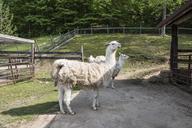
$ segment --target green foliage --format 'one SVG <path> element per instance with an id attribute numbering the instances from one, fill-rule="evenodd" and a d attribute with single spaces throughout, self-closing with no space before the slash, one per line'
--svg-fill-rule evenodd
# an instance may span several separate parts
<path id="1" fill-rule="evenodd" d="M 10 11 L 9 7 L 5 6 L 2 5 L 4 4 L 0 3 L 0 33 L 5 34 L 14 35 L 17 29 L 16 28 L 16 27 L 13 23 L 13 15 Z"/>
<path id="2" fill-rule="evenodd" d="M 165 1 L 155 0 L 32 0 L 3 0 L 5 4 L 9 6 L 11 11 L 14 15 L 13 20 L 18 29 L 18 33 L 24 36 L 38 36 L 41 34 L 45 34 L 62 33 L 67 31 L 78 27 L 80 28 L 94 26 L 139 26 L 140 24 L 143 26 L 155 26 L 161 21 L 162 17 L 162 8 Z M 182 0 L 166 0 L 167 8 L 168 13 L 171 13 L 178 5 L 182 4 Z"/>

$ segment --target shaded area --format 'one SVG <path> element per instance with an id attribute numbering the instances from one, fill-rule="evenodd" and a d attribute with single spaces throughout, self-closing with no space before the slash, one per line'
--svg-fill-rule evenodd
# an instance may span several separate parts
<path id="1" fill-rule="evenodd" d="M 4 114 L 14 116 L 32 115 L 44 114 L 48 114 L 57 112 L 59 110 L 57 104 L 59 103 L 57 102 L 48 102 L 44 103 L 38 104 L 27 106 L 21 107 L 10 109 L 11 110 L 1 112 L 1 114 Z"/>
<path id="2" fill-rule="evenodd" d="M 44 82 L 51 82 L 54 81 L 50 78 L 35 78 L 38 80 Z"/>

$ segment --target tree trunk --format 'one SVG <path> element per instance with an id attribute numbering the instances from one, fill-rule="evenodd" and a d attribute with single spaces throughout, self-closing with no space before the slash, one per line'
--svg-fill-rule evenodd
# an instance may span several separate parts
<path id="1" fill-rule="evenodd" d="M 163 20 L 167 19 L 166 18 L 166 0 L 164 0 L 163 7 Z M 164 36 L 166 35 L 166 26 L 164 25 L 161 29 L 161 35 Z"/>

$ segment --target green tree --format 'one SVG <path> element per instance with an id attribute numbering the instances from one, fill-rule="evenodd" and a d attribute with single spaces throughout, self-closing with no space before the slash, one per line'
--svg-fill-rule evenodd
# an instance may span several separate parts
<path id="1" fill-rule="evenodd" d="M 13 14 L 10 12 L 9 7 L 3 6 L 2 2 L 0 5 L 0 33 L 5 34 L 13 35 L 16 34 L 16 27 L 17 26 L 13 25 L 12 21 L 13 23 Z"/>

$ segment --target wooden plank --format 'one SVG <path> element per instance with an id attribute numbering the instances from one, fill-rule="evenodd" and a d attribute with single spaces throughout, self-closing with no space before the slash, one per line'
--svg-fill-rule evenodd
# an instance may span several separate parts
<path id="1" fill-rule="evenodd" d="M 31 54 L 31 52 L 27 51 L 0 51 L 0 54 Z"/>
<path id="2" fill-rule="evenodd" d="M 22 62 L 24 63 L 20 62 L 22 63 L 8 63 L 0 64 L 0 67 L 3 67 L 13 65 L 31 65 L 31 63 L 27 62 Z"/>
<path id="3" fill-rule="evenodd" d="M 68 54 L 75 55 L 81 54 L 81 52 L 41 52 L 37 51 L 39 52 L 33 52 L 36 54 L 60 54 L 64 55 Z M 0 54 L 31 54 L 31 52 L 23 51 L 0 51 Z"/>
<path id="4" fill-rule="evenodd" d="M 2 34 L 0 34 L 0 42 L 2 43 L 6 42 L 7 43 L 23 43 L 28 44 L 26 43 L 32 44 L 30 43 L 35 43 L 35 41 L 34 40 L 22 38 L 8 35 Z"/>
<path id="5" fill-rule="evenodd" d="M 56 57 L 44 56 L 35 56 L 35 59 L 64 59 L 77 60 L 81 60 L 81 57 L 60 57 L 54 56 Z"/>
<path id="6" fill-rule="evenodd" d="M 35 54 L 58 54 L 67 55 L 65 54 L 78 55 L 82 53 L 80 52 L 35 52 Z"/>
<path id="7" fill-rule="evenodd" d="M 185 53 L 187 53 L 192 52 L 192 49 L 178 49 L 178 52 Z"/>

